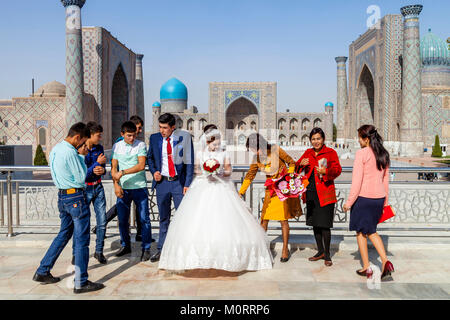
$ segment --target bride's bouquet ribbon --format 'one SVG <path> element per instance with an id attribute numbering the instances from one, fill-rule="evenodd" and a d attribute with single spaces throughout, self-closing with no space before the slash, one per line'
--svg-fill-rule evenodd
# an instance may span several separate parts
<path id="1" fill-rule="evenodd" d="M 305 192 L 309 182 L 306 177 L 296 173 L 286 173 L 285 170 L 280 178 L 266 180 L 265 186 L 269 192 L 272 197 L 275 193 L 282 202 L 289 198 L 297 198 Z"/>

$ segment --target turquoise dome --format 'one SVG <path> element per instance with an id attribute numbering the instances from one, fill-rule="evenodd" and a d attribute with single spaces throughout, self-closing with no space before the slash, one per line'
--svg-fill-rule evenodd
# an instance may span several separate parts
<path id="1" fill-rule="evenodd" d="M 153 103 L 152 107 L 161 107 L 161 104 L 157 101 Z"/>
<path id="2" fill-rule="evenodd" d="M 187 92 L 187 87 L 179 80 L 175 78 L 171 78 L 164 84 L 162 86 L 160 90 L 160 98 L 161 100 L 170 99 L 187 100 L 188 93 Z"/>
<path id="3" fill-rule="evenodd" d="M 327 102 L 325 105 L 325 107 L 334 107 L 334 104 L 331 102 Z"/>
<path id="4" fill-rule="evenodd" d="M 432 30 L 428 28 L 428 33 L 421 39 L 420 46 L 422 63 L 424 66 L 439 65 L 450 65 L 450 52 L 445 41 L 442 40 L 430 31 Z"/>

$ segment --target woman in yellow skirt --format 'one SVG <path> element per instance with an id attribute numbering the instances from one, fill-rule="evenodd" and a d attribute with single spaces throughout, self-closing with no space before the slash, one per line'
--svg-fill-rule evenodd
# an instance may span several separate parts
<path id="1" fill-rule="evenodd" d="M 295 168 L 295 161 L 282 149 L 276 145 L 270 145 L 259 133 L 252 133 L 248 138 L 246 144 L 247 149 L 256 154 L 240 188 L 239 193 L 242 196 L 246 192 L 259 170 L 265 174 L 267 179 L 273 179 L 280 178 L 283 171 L 288 169 L 288 173 L 293 173 Z M 282 255 L 280 261 L 287 262 L 290 257 L 290 253 L 288 249 L 289 231 L 288 219 L 294 218 L 302 215 L 302 211 L 299 198 L 289 198 L 284 201 L 279 200 L 277 194 L 272 196 L 270 191 L 266 189 L 264 201 L 261 216 L 261 226 L 267 231 L 268 224 L 270 220 L 280 221 L 282 230 L 283 246 Z"/>

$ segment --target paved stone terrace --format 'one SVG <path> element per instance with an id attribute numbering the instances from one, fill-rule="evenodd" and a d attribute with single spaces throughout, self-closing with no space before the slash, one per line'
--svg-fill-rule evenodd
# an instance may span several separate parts
<path id="1" fill-rule="evenodd" d="M 381 283 L 380 289 L 369 289 L 365 278 L 356 275 L 355 270 L 360 268 L 360 260 L 355 238 L 351 233 L 334 231 L 332 243 L 333 267 L 325 267 L 322 261 L 310 262 L 306 259 L 314 254 L 314 240 L 310 231 L 304 231 L 290 236 L 292 257 L 287 263 L 280 263 L 281 246 L 280 237 L 276 230 L 269 231 L 276 262 L 271 270 L 252 272 L 230 273 L 221 271 L 207 270 L 189 271 L 183 274 L 175 274 L 157 269 L 157 263 L 140 262 L 140 244 L 133 244 L 133 255 L 118 258 L 113 255 L 119 245 L 118 231 L 111 227 L 108 231 L 104 255 L 108 258 L 108 265 L 102 266 L 93 258 L 94 240 L 95 236 L 91 238 L 89 280 L 103 282 L 107 288 L 100 291 L 81 295 L 74 295 L 72 291 L 73 281 L 73 268 L 70 263 L 71 259 L 71 241 L 67 246 L 52 270 L 52 274 L 63 278 L 60 283 L 51 285 L 42 285 L 31 280 L 40 261 L 55 235 L 54 230 L 18 230 L 19 234 L 12 238 L 7 238 L 4 229 L 0 229 L 0 299 L 203 299 L 266 299 L 270 300 L 337 299 L 450 299 L 450 236 L 449 232 L 414 234 L 410 233 L 396 234 L 384 233 L 383 237 L 387 246 L 388 255 L 396 270 L 391 281 Z M 376 251 L 372 248 L 370 252 L 371 261 L 376 265 L 381 266 Z M 156 250 L 153 243 L 152 252 Z"/>

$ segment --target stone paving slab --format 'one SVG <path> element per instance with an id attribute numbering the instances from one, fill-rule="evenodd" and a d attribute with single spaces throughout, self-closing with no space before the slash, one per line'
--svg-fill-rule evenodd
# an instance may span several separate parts
<path id="1" fill-rule="evenodd" d="M 108 265 L 101 265 L 91 256 L 96 242 L 92 241 L 89 274 L 90 280 L 104 283 L 106 287 L 101 291 L 80 295 L 73 295 L 73 267 L 70 263 L 71 257 L 71 241 L 67 246 L 54 266 L 51 274 L 62 277 L 61 282 L 51 285 L 42 285 L 31 280 L 33 275 L 55 234 L 21 234 L 12 238 L 0 237 L 0 299 L 113 299 L 211 299 L 215 300 L 230 299 L 266 299 L 270 300 L 289 299 L 299 300 L 308 299 L 450 299 L 450 240 L 445 237 L 428 237 L 425 242 L 423 237 L 400 237 L 388 236 L 388 254 L 396 269 L 392 281 L 381 283 L 380 289 L 369 289 L 366 279 L 356 275 L 355 270 L 361 267 L 355 237 L 343 235 L 341 240 L 338 235 L 334 235 L 332 254 L 333 267 L 325 267 L 322 261 L 310 262 L 306 259 L 315 253 L 312 235 L 304 234 L 292 235 L 290 239 L 292 256 L 287 263 L 280 263 L 281 245 L 279 235 L 269 233 L 275 258 L 273 269 L 254 272 L 238 272 L 233 273 L 216 270 L 194 270 L 179 274 L 157 269 L 157 263 L 139 262 L 141 249 L 139 243 L 133 243 L 133 251 L 131 255 L 118 258 L 113 256 L 119 245 L 119 235 L 110 232 L 106 241 L 105 254 L 108 260 Z M 375 250 L 369 249 L 371 262 L 380 267 L 381 263 Z M 156 250 L 155 242 L 152 246 L 152 253 Z"/>

